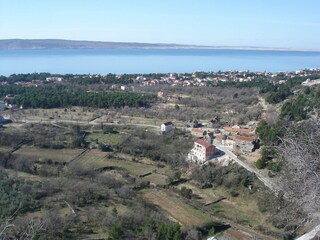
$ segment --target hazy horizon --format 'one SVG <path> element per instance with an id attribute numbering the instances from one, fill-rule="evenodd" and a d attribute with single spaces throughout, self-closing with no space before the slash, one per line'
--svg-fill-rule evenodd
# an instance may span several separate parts
<path id="1" fill-rule="evenodd" d="M 182 44 L 208 46 L 230 46 L 275 48 L 320 49 L 320 21 L 317 11 L 320 6 L 320 2 L 312 0 L 307 0 L 303 2 L 297 0 L 293 1 L 285 0 L 280 2 L 275 0 L 267 1 L 252 2 L 248 0 L 242 1 L 234 1 L 216 2 L 205 0 L 198 4 L 190 0 L 173 2 L 166 0 L 159 2 L 152 2 L 145 0 L 134 2 L 127 0 L 123 0 L 115 2 L 98 0 L 94 2 L 86 0 L 74 1 L 76 0 L 65 1 L 59 0 L 46 2 L 35 0 L 24 2 L 16 0 L 0 1 L 0 13 L 3 19 L 0 23 L 0 39 L 59 39 L 88 41 L 153 43 L 170 44 Z"/>

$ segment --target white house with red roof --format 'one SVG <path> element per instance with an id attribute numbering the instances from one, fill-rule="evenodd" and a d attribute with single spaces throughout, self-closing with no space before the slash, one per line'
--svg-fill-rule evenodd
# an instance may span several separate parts
<path id="1" fill-rule="evenodd" d="M 212 158 L 215 152 L 215 146 L 206 141 L 202 139 L 198 139 L 194 142 L 194 146 L 193 149 L 189 152 L 188 157 L 188 159 L 197 163 L 201 164 Z"/>

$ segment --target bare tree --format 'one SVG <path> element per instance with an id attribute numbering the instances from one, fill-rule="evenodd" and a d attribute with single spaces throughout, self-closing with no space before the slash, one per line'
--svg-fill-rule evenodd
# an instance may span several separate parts
<path id="1" fill-rule="evenodd" d="M 282 143 L 278 150 L 283 163 L 283 170 L 279 181 L 284 191 L 284 196 L 288 199 L 298 204 L 311 219 L 320 220 L 320 119 L 315 120 L 310 120 L 297 125 L 290 129 L 286 135 L 282 140 Z"/>
<path id="2" fill-rule="evenodd" d="M 26 240 L 33 239 L 44 231 L 46 227 L 46 223 L 43 219 L 36 221 L 33 219 L 24 219 L 19 222 L 15 223 L 13 223 L 14 217 L 19 210 L 18 208 L 13 214 L 0 224 L 0 239 L 4 240 L 7 239 L 13 239 Z"/>

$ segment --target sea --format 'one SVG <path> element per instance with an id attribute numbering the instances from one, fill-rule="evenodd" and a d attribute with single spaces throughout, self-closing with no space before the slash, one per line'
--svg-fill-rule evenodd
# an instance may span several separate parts
<path id="1" fill-rule="evenodd" d="M 292 71 L 308 68 L 320 68 L 320 52 L 286 51 L 254 50 L 236 50 L 214 49 L 36 49 L 32 50 L 0 50 L 0 75 L 8 76 L 12 74 L 42 72 L 48 72 L 54 74 L 106 74 L 110 73 L 123 74 L 170 73 L 189 73 L 199 71 L 212 72 L 234 70 L 267 71 L 269 72 Z"/>

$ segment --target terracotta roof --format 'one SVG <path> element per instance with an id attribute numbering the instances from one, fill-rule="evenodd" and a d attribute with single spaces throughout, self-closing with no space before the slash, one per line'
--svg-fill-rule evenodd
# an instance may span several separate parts
<path id="1" fill-rule="evenodd" d="M 239 135 L 235 136 L 236 141 L 237 140 L 244 141 L 253 142 L 255 139 L 252 137 L 238 136 Z"/>
<path id="2" fill-rule="evenodd" d="M 202 134 L 206 131 L 198 128 L 192 128 L 192 130 L 191 131 L 196 133 L 200 133 Z"/>
<path id="3" fill-rule="evenodd" d="M 209 148 L 209 147 L 213 146 L 213 145 L 206 141 L 202 139 L 197 139 L 195 142 L 205 147 L 205 148 Z"/>
<path id="4" fill-rule="evenodd" d="M 221 134 L 217 134 L 219 135 L 215 135 L 215 138 L 219 139 L 223 139 L 225 137 Z"/>
<path id="5" fill-rule="evenodd" d="M 254 132 L 254 129 L 250 128 L 247 129 L 243 128 L 236 128 L 228 127 L 224 127 L 224 129 L 225 131 L 234 132 L 250 133 L 252 133 Z"/>

